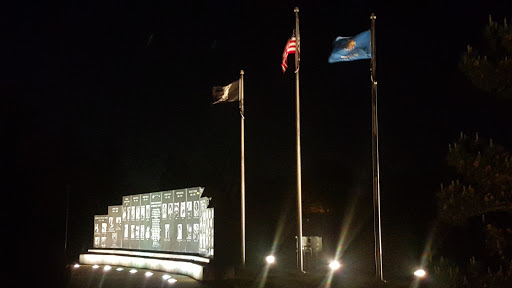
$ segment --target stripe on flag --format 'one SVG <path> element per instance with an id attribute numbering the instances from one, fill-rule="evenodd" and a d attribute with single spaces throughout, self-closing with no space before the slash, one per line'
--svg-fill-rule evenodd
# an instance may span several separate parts
<path id="1" fill-rule="evenodd" d="M 287 58 L 289 54 L 295 54 L 296 52 L 296 37 L 292 37 L 287 41 L 283 54 L 282 63 L 281 65 L 283 73 L 286 71 L 287 67 Z"/>

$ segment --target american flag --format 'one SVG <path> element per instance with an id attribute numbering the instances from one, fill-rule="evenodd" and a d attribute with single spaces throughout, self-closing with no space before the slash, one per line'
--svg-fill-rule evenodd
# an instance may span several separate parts
<path id="1" fill-rule="evenodd" d="M 297 37 L 293 36 L 287 41 L 283 54 L 281 67 L 282 67 L 283 74 L 286 71 L 287 67 L 287 59 L 289 54 L 295 54 L 297 49 L 296 48 L 296 38 Z"/>

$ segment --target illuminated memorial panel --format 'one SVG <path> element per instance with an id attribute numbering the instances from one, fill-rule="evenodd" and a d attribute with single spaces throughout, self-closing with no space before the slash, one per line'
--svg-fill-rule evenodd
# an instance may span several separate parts
<path id="1" fill-rule="evenodd" d="M 95 215 L 94 218 L 94 247 L 101 248 L 107 248 L 106 242 L 107 236 L 107 227 L 108 215 Z"/>
<path id="2" fill-rule="evenodd" d="M 196 187 L 175 190 L 123 196 L 121 205 L 113 206 L 108 206 L 108 215 L 94 215 L 94 248 L 117 248 L 162 251 L 184 253 L 196 253 L 209 258 L 213 258 L 213 242 L 214 208 L 208 208 L 209 198 L 201 197 L 204 187 Z"/>
<path id="3" fill-rule="evenodd" d="M 117 248 L 122 248 L 122 205 L 117 206 L 108 206 L 108 217 L 106 237 L 106 247 Z"/>

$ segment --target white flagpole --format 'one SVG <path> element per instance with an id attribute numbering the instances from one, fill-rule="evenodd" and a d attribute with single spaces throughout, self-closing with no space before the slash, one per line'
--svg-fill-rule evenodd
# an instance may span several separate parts
<path id="1" fill-rule="evenodd" d="M 376 275 L 377 281 L 384 281 L 382 263 L 382 247 L 381 224 L 380 201 L 380 188 L 379 165 L 378 138 L 378 128 L 377 105 L 377 90 L 376 67 L 376 54 L 375 31 L 375 22 L 376 16 L 372 12 L 371 17 L 371 71 L 372 93 L 372 157 L 373 179 L 373 193 L 374 197 L 373 201 L 374 207 L 374 226 L 375 248 L 375 255 Z"/>
<path id="2" fill-rule="evenodd" d="M 301 177 L 301 156 L 300 133 L 300 112 L 299 89 L 299 57 L 300 41 L 298 7 L 295 7 L 294 9 L 296 20 L 296 42 L 295 63 L 296 85 L 296 131 L 297 153 L 297 268 L 299 272 L 303 272 L 303 262 L 302 239 L 302 200 Z"/>
<path id="3" fill-rule="evenodd" d="M 241 233 L 242 263 L 242 267 L 245 267 L 245 262 L 246 258 L 245 251 L 245 218 L 245 146 L 244 141 L 245 143 L 244 119 L 245 121 L 244 114 L 244 71 L 241 69 L 240 74 L 239 93 L 240 97 L 239 101 L 241 118 Z"/>

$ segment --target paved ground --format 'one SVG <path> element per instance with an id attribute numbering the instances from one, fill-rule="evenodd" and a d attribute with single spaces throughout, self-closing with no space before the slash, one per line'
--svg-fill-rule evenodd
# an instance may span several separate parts
<path id="1" fill-rule="evenodd" d="M 109 288 L 118 287 L 129 288 L 133 287 L 152 288 L 172 288 L 176 287 L 185 288 L 216 288 L 220 287 L 233 288 L 240 288 L 244 287 L 255 288 L 293 287 L 310 288 L 335 288 L 339 287 L 348 288 L 365 288 L 382 287 L 374 283 L 372 276 L 365 276 L 361 273 L 340 272 L 328 277 L 328 273 L 320 273 L 298 274 L 293 270 L 288 271 L 284 270 L 270 269 L 265 272 L 265 269 L 247 270 L 238 273 L 234 279 L 208 282 L 204 282 L 198 281 L 186 276 L 142 269 L 137 269 L 136 273 L 130 273 L 131 268 L 122 267 L 123 271 L 117 271 L 118 266 L 112 266 L 112 269 L 105 271 L 103 265 L 95 269 L 90 265 L 82 265 L 77 268 L 69 265 L 68 272 L 68 288 Z M 383 287 L 388 288 L 403 288 L 414 287 L 419 288 L 424 285 L 414 285 L 405 279 L 390 281 Z M 170 275 L 176 282 L 170 283 L 162 278 L 163 275 Z M 150 277 L 144 274 L 149 271 L 153 273 Z"/>

